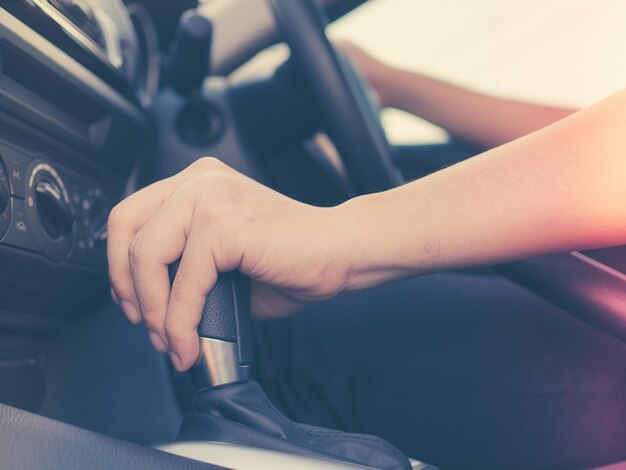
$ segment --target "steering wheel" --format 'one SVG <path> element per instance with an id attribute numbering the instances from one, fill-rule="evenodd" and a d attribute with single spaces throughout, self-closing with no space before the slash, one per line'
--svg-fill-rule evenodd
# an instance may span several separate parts
<path id="1" fill-rule="evenodd" d="M 337 147 L 355 189 L 359 193 L 386 190 L 401 184 L 402 178 L 393 166 L 390 149 L 377 114 L 365 91 L 364 85 L 347 61 L 335 51 L 324 33 L 325 23 L 318 7 L 310 0 L 269 0 L 282 36 L 291 51 L 291 55 L 313 95 L 331 138 Z M 567 253 L 514 262 L 497 268 L 501 273 L 590 324 L 626 342 L 626 283 L 623 275 L 580 253 Z M 616 299 L 625 299 L 622 303 Z"/>
<path id="2" fill-rule="evenodd" d="M 338 53 L 329 41 L 325 33 L 325 21 L 319 8 L 310 0 L 269 0 L 282 37 L 290 48 L 291 56 L 312 93 L 319 112 L 327 126 L 327 132 L 339 152 L 355 191 L 360 194 L 386 190 L 402 184 L 402 178 L 392 162 L 391 150 L 377 112 L 367 94 L 363 83 L 346 59 Z"/>

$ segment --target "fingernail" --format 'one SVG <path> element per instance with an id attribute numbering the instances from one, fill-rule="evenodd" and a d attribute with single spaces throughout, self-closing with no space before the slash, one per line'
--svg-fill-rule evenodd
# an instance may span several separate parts
<path id="1" fill-rule="evenodd" d="M 141 316 L 139 310 L 135 307 L 133 303 L 123 300 L 121 303 L 121 307 L 130 321 L 135 324 L 139 323 L 141 320 Z"/>
<path id="2" fill-rule="evenodd" d="M 170 357 L 171 360 L 174 367 L 177 371 L 181 371 L 181 363 L 178 355 L 174 352 L 173 351 L 169 353 Z"/>
<path id="3" fill-rule="evenodd" d="M 114 302 L 119 305 L 120 301 L 119 298 L 113 289 L 112 287 L 110 291 L 111 295 L 111 296 Z"/>
<path id="4" fill-rule="evenodd" d="M 167 348 L 165 344 L 161 338 L 156 332 L 150 331 L 149 333 L 149 337 L 152 344 L 155 349 L 160 352 L 166 352 Z"/>

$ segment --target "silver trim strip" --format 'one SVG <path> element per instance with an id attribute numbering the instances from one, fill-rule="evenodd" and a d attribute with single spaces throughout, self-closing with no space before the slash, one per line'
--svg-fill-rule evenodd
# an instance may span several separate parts
<path id="1" fill-rule="evenodd" d="M 374 470 L 373 467 L 355 464 L 334 460 L 288 453 L 279 451 L 252 447 L 243 445 L 206 441 L 182 441 L 154 446 L 161 451 L 202 462 L 239 470 L 256 470 L 261 469 L 284 470 Z"/>
<path id="2" fill-rule="evenodd" d="M 159 89 L 161 57 L 159 49 L 158 37 L 156 27 L 152 18 L 147 10 L 140 3 L 132 3 L 127 6 L 127 11 L 134 24 L 136 36 L 141 37 L 145 42 L 146 50 L 141 51 L 141 39 L 139 42 L 139 54 L 146 54 L 146 71 L 139 71 L 139 78 L 145 72 L 145 80 L 139 86 L 136 92 L 141 103 L 146 109 L 150 106 Z"/>
<path id="3" fill-rule="evenodd" d="M 198 360 L 190 372 L 195 385 L 197 389 L 204 389 L 234 383 L 241 382 L 249 379 L 250 366 L 243 366 L 239 364 L 239 356 L 237 343 L 207 338 L 200 338 L 200 354 Z"/>

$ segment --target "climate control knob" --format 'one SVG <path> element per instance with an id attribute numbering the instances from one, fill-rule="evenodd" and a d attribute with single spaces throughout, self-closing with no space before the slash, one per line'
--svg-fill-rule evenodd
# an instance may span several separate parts
<path id="1" fill-rule="evenodd" d="M 48 175 L 41 175 L 34 186 L 37 211 L 42 228 L 52 240 L 59 240 L 71 232 L 73 224 L 73 216 L 68 202 L 63 198 L 62 189 L 55 180 L 48 178 Z"/>
<path id="2" fill-rule="evenodd" d="M 34 234 L 40 247 L 49 258 L 56 260 L 62 260 L 67 257 L 72 247 L 74 236 L 74 213 L 66 187 L 58 172 L 49 164 L 42 162 L 33 162 L 30 169 L 30 174 L 26 191 L 26 210 L 29 218 L 35 226 Z"/>

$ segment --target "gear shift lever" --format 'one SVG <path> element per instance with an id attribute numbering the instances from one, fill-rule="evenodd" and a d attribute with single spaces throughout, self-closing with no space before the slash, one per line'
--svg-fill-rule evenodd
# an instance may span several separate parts
<path id="1" fill-rule="evenodd" d="M 196 390 L 201 390 L 214 387 L 246 381 L 250 378 L 249 373 L 253 358 L 253 349 L 249 311 L 248 280 L 236 271 L 220 275 L 204 306 L 198 332 L 200 339 L 200 353 L 198 361 L 190 371 Z"/>
<path id="2" fill-rule="evenodd" d="M 249 296 L 248 279 L 236 271 L 220 274 L 213 288 L 206 299 L 198 329 L 200 341 L 200 350 L 198 360 L 189 370 L 196 392 L 216 387 L 249 381 L 253 356 L 252 329 L 249 311 Z M 180 262 L 176 262 L 169 267 L 170 280 L 173 281 Z"/>
<path id="3" fill-rule="evenodd" d="M 250 379 L 253 352 L 251 323 L 249 315 L 249 297 L 248 280 L 237 272 L 219 274 L 216 284 L 207 297 L 198 328 L 200 339 L 200 357 L 190 371 L 195 388 L 194 411 L 184 417 L 177 440 L 179 446 L 202 440 L 207 453 L 215 452 L 215 448 L 208 449 L 210 443 L 225 443 L 236 447 L 235 454 L 239 455 L 247 448 L 273 452 L 271 459 L 273 469 L 279 454 L 290 458 L 331 460 L 340 465 L 332 468 L 362 468 L 363 463 L 369 467 L 390 470 L 411 469 L 408 459 L 388 443 L 377 437 L 345 433 L 292 422 L 274 407 L 258 384 Z M 170 277 L 174 277 L 178 264 L 170 266 Z M 238 462 L 230 462 L 227 467 L 239 468 Z"/>

